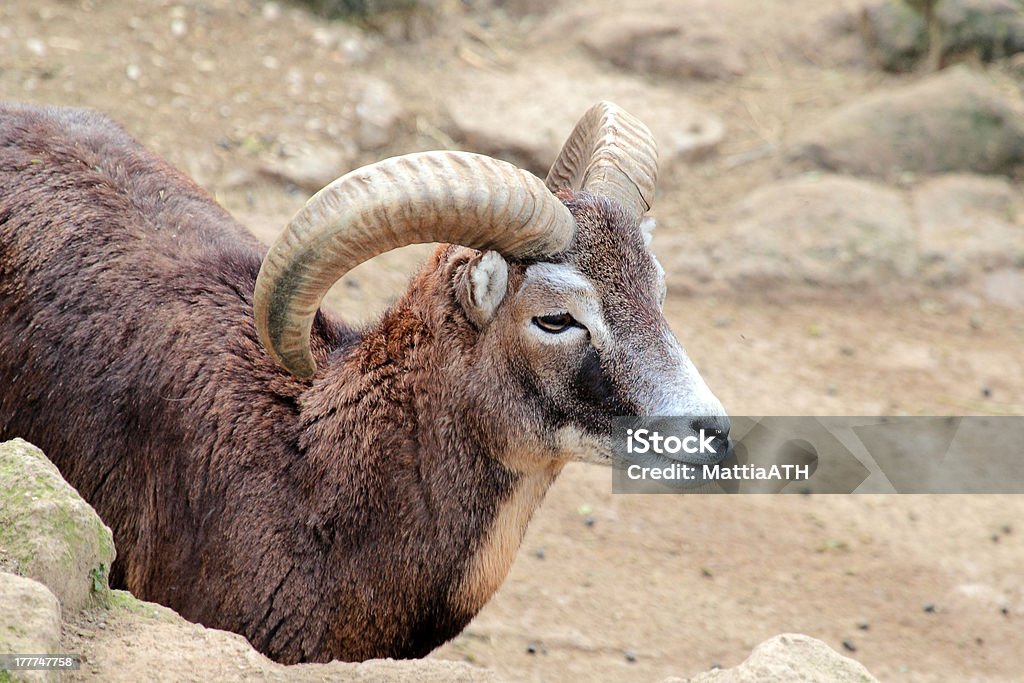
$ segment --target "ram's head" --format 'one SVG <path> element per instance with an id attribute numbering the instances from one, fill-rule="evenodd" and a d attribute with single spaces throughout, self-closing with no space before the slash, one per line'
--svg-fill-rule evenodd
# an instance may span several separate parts
<path id="1" fill-rule="evenodd" d="M 420 153 L 389 159 L 345 175 L 314 196 L 288 226 L 264 262 L 256 288 L 256 327 L 269 354 L 296 377 L 313 377 L 317 369 L 309 341 L 314 317 L 327 290 L 350 268 L 382 252 L 411 243 L 445 242 L 431 266 L 450 287 L 451 302 L 472 332 L 463 352 L 466 362 L 458 369 L 478 404 L 489 407 L 496 420 L 512 423 L 516 449 L 568 458 L 608 460 L 613 417 L 621 415 L 690 416 L 690 429 L 710 431 L 725 441 L 729 425 L 723 409 L 676 340 L 660 309 L 665 295 L 664 273 L 648 247 L 653 220 L 644 217 L 653 202 L 658 156 L 651 133 L 641 122 L 611 103 L 598 103 L 579 121 L 544 182 L 524 171 L 492 158 L 457 152 Z"/>

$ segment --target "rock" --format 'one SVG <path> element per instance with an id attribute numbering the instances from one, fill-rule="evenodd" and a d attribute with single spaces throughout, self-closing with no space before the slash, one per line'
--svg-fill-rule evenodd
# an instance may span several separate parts
<path id="1" fill-rule="evenodd" d="M 1006 178 L 953 174 L 931 179 L 914 189 L 913 206 L 918 228 L 918 241 L 922 274 L 926 280 L 934 284 L 962 281 L 977 272 L 1012 266 L 1024 266 L 1024 226 L 1019 223 L 1020 202 L 1010 182 Z"/>
<path id="2" fill-rule="evenodd" d="M 366 21 L 379 15 L 414 13 L 418 11 L 431 11 L 435 9 L 435 2 L 431 0 L 298 0 L 298 3 L 306 5 L 316 13 L 324 17 L 334 19 L 361 20 Z"/>
<path id="3" fill-rule="evenodd" d="M 981 285 L 981 292 L 985 299 L 993 303 L 1013 308 L 1024 310 L 1024 270 L 1001 269 L 988 274 L 983 277 Z"/>
<path id="4" fill-rule="evenodd" d="M 61 476 L 58 470 L 39 449 L 19 438 L 0 444 L 0 560 L 5 567 L 45 584 L 57 597 L 66 614 L 103 602 L 108 593 L 107 578 L 115 553 L 110 529 L 104 525 L 95 512 Z"/>
<path id="5" fill-rule="evenodd" d="M 884 0 L 880 4 L 863 8 L 860 26 L 861 34 L 874 62 L 884 69 L 891 71 L 910 71 L 927 51 L 928 39 L 928 32 L 921 15 L 903 0 Z"/>
<path id="6" fill-rule="evenodd" d="M 275 22 L 279 20 L 281 16 L 281 6 L 276 2 L 271 1 L 264 4 L 261 10 L 261 14 L 264 19 L 270 22 Z"/>
<path id="7" fill-rule="evenodd" d="M 386 681 L 418 683 L 498 683 L 499 679 L 495 673 L 460 662 L 435 659 L 423 659 L 414 661 L 373 660 L 352 666 L 354 670 L 350 680 L 357 681 Z"/>
<path id="8" fill-rule="evenodd" d="M 115 590 L 110 609 L 104 613 L 105 629 L 92 624 L 79 624 L 82 640 L 69 643 L 69 650 L 81 645 L 88 653 L 92 678 L 113 683 L 138 681 L 147 677 L 150 672 L 159 671 L 161 680 L 208 681 L 315 681 L 364 682 L 379 681 L 445 683 L 449 681 L 464 682 L 494 682 L 499 679 L 492 672 L 459 662 L 434 659 L 412 660 L 372 660 L 361 663 L 338 662 L 289 666 L 276 663 L 254 650 L 242 636 L 190 623 L 168 609 L 138 600 L 127 593 Z"/>
<path id="9" fill-rule="evenodd" d="M 466 149 L 502 158 L 544 177 L 579 117 L 594 104 L 605 99 L 614 101 L 648 125 L 659 143 L 662 169 L 676 162 L 709 155 L 723 138 L 724 130 L 721 120 L 672 90 L 581 64 L 573 88 L 567 90 L 559 79 L 550 78 L 550 66 L 545 62 L 524 62 L 511 71 L 469 71 L 462 82 L 452 85 L 461 95 L 448 101 L 449 120 L 444 131 Z"/>
<path id="10" fill-rule="evenodd" d="M 3 608 L 0 612 L 0 653 L 37 654 L 61 654 L 61 614 L 59 601 L 47 587 L 31 579 L 0 571 L 0 604 Z M 59 681 L 58 671 L 40 671 L 18 670 L 14 671 L 0 671 L 0 681 Z"/>
<path id="11" fill-rule="evenodd" d="M 393 138 L 402 115 L 402 107 L 391 85 L 382 80 L 372 79 L 364 85 L 355 108 L 358 123 L 356 138 L 360 148 L 366 151 L 376 150 L 388 144 Z"/>
<path id="12" fill-rule="evenodd" d="M 508 13 L 513 16 L 520 17 L 531 15 L 542 15 L 550 13 L 561 4 L 559 0 L 495 0 L 494 4 Z"/>
<path id="13" fill-rule="evenodd" d="M 357 152 L 353 145 L 339 146 L 298 144 L 283 147 L 277 155 L 265 157 L 261 162 L 259 169 L 260 174 L 275 180 L 290 184 L 310 192 L 315 192 L 353 168 Z"/>
<path id="14" fill-rule="evenodd" d="M 974 54 L 986 62 L 1024 51 L 1024 7 L 1014 0 L 940 0 L 936 7 L 936 17 L 941 27 L 943 60 L 947 61 L 955 55 Z M 928 51 L 928 34 L 922 17 L 903 0 L 885 0 L 864 9 L 862 14 L 861 33 L 877 65 L 891 71 L 911 71 Z"/>
<path id="15" fill-rule="evenodd" d="M 702 121 L 694 121 L 688 129 L 675 129 L 667 132 L 667 139 L 661 142 L 661 154 L 669 158 L 673 158 L 685 161 L 699 161 L 709 156 L 717 150 L 725 135 L 725 127 L 721 120 L 713 117 L 708 117 Z"/>
<path id="16" fill-rule="evenodd" d="M 788 179 L 756 189 L 736 206 L 728 235 L 712 249 L 716 270 L 740 289 L 784 282 L 837 286 L 876 284 L 911 277 L 915 271 L 914 230 L 909 208 L 899 192 L 877 184 L 841 176 L 823 176 Z"/>
<path id="17" fill-rule="evenodd" d="M 764 681 L 800 681 L 806 683 L 877 683 L 877 679 L 860 663 L 841 655 L 821 641 L 802 634 L 781 634 L 758 645 L 743 663 L 733 668 L 710 671 L 688 679 L 689 683 L 760 683 Z"/>
<path id="18" fill-rule="evenodd" d="M 790 159 L 834 171 L 888 177 L 902 172 L 935 173 L 970 171 L 981 173 L 1011 173 L 1024 159 L 1024 122 L 1018 102 L 1010 99 L 985 75 L 961 66 L 946 70 L 913 84 L 868 96 L 838 109 L 819 124 L 801 135 L 789 148 Z"/>
<path id="19" fill-rule="evenodd" d="M 646 74 L 654 73 L 675 79 L 727 80 L 742 75 L 747 70 L 747 62 L 742 50 L 726 30 L 716 23 L 697 21 L 690 15 L 623 15 L 618 13 L 599 17 L 578 25 L 579 42 L 592 53 L 620 67 Z"/>
<path id="20" fill-rule="evenodd" d="M 1024 51 L 1024 8 L 1018 0 L 940 0 L 935 13 L 943 29 L 943 55 L 948 56 L 967 53 L 976 54 L 987 62 Z"/>

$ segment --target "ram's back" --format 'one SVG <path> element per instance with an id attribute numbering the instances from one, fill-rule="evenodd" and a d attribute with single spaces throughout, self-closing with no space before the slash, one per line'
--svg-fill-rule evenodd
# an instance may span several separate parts
<path id="1" fill-rule="evenodd" d="M 254 470 L 253 480 L 277 474 L 259 471 L 259 460 L 298 442 L 298 385 L 276 369 L 259 346 L 253 327 L 251 293 L 264 248 L 193 182 L 143 148 L 112 121 L 92 111 L 0 105 L 0 441 L 19 436 L 38 444 L 114 529 L 121 560 L 117 568 L 133 586 L 154 583 L 157 569 L 140 560 L 156 548 L 134 548 L 138 539 L 175 545 L 183 561 L 189 561 L 189 545 L 200 545 L 223 494 Z M 317 334 L 334 344 L 340 330 L 320 319 Z M 276 430 L 272 445 L 264 442 Z"/>

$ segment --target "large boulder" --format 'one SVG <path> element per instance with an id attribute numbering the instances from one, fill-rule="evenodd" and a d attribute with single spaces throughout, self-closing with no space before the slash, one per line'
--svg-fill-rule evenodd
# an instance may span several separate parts
<path id="1" fill-rule="evenodd" d="M 1021 222 L 1021 201 L 1011 183 L 1003 177 L 950 174 L 927 180 L 914 189 L 912 202 L 918 230 L 918 244 L 922 275 L 934 285 L 963 281 L 980 272 L 1003 268 L 1024 266 L 1024 226 Z"/>
<path id="2" fill-rule="evenodd" d="M 695 20 L 690 14 L 641 14 L 624 16 L 619 12 L 590 18 L 577 26 L 579 42 L 591 53 L 620 67 L 644 74 L 657 74 L 675 79 L 726 80 L 742 75 L 747 70 L 747 60 L 736 38 L 717 22 Z"/>
<path id="3" fill-rule="evenodd" d="M 799 681 L 805 683 L 877 683 L 877 679 L 860 663 L 841 655 L 820 640 L 801 634 L 781 634 L 758 645 L 744 662 L 734 668 L 709 671 L 689 679 L 684 683 L 760 683 L 768 681 Z M 669 679 L 663 683 L 683 683 L 683 679 Z"/>
<path id="4" fill-rule="evenodd" d="M 361 149 L 365 151 L 375 151 L 385 146 L 393 140 L 397 132 L 400 121 L 403 115 L 403 109 L 395 89 L 387 82 L 379 79 L 369 78 L 364 82 L 355 107 L 355 113 L 357 121 L 356 138 Z"/>
<path id="5" fill-rule="evenodd" d="M 569 90 L 562 80 L 550 77 L 550 63 L 546 61 L 524 61 L 508 71 L 471 71 L 460 77 L 461 81 L 452 86 L 459 94 L 447 102 L 449 118 L 446 132 L 464 148 L 498 157 L 524 167 L 543 177 L 580 116 L 599 100 L 611 100 L 639 118 L 651 128 L 659 145 L 660 163 L 664 168 L 676 161 L 699 158 L 712 152 L 723 138 L 724 128 L 720 119 L 673 90 L 646 83 L 626 75 L 607 72 L 578 62 L 574 67 L 580 69 Z"/>
<path id="6" fill-rule="evenodd" d="M 756 189 L 734 207 L 729 233 L 713 247 L 714 269 L 737 288 L 756 288 L 772 284 L 802 284 L 840 286 L 876 284 L 913 277 L 916 265 L 915 239 L 911 212 L 901 193 L 881 185 L 849 177 L 812 175 L 783 180 Z"/>
<path id="7" fill-rule="evenodd" d="M 838 172 L 887 177 L 906 172 L 929 174 L 962 171 L 982 173 L 1012 173 L 1024 160 L 1024 120 L 1019 103 L 986 74 L 957 66 L 909 85 L 886 90 L 857 100 L 837 110 L 799 137 L 789 148 L 789 157 L 800 163 Z"/>
<path id="8" fill-rule="evenodd" d="M 303 143 L 283 145 L 273 153 L 266 153 L 260 163 L 259 174 L 271 180 L 294 186 L 311 193 L 316 192 L 335 179 L 351 170 L 354 166 L 358 151 L 352 141 L 345 141 L 338 145 L 314 145 Z"/>
<path id="9" fill-rule="evenodd" d="M 0 571 L 0 654 L 61 654 L 61 634 L 62 630 L 60 605 L 53 593 L 40 583 L 31 579 Z M 0 681 L 58 681 L 58 671 L 24 670 L 6 671 L 0 670 Z"/>
<path id="10" fill-rule="evenodd" d="M 0 566 L 43 583 L 56 595 L 66 613 L 72 613 L 103 602 L 107 594 L 107 576 L 115 555 L 111 532 L 93 510 L 63 478 L 57 469 L 38 448 L 20 438 L 0 444 Z"/>

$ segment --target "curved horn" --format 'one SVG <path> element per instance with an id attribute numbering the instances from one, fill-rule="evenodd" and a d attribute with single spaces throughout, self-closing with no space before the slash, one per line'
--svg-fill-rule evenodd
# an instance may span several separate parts
<path id="1" fill-rule="evenodd" d="M 657 176 L 657 153 L 656 144 L 650 131 L 641 121 L 611 102 L 600 102 L 587 111 L 577 124 L 563 147 L 546 178 L 546 186 L 554 192 L 564 187 L 584 190 L 616 200 L 628 211 L 638 218 L 652 207 Z"/>
<path id="2" fill-rule="evenodd" d="M 352 171 L 322 189 L 296 214 L 264 259 L 256 283 L 254 295 L 255 323 L 262 344 L 279 365 L 298 377 L 311 377 L 317 369 L 310 348 L 310 333 L 315 314 L 329 288 L 354 266 L 391 249 L 415 243 L 448 242 L 484 250 L 494 250 L 511 257 L 537 256 L 565 250 L 575 233 L 575 222 L 567 208 L 534 176 L 507 163 L 475 154 L 456 152 L 428 152 L 395 157 Z"/>

